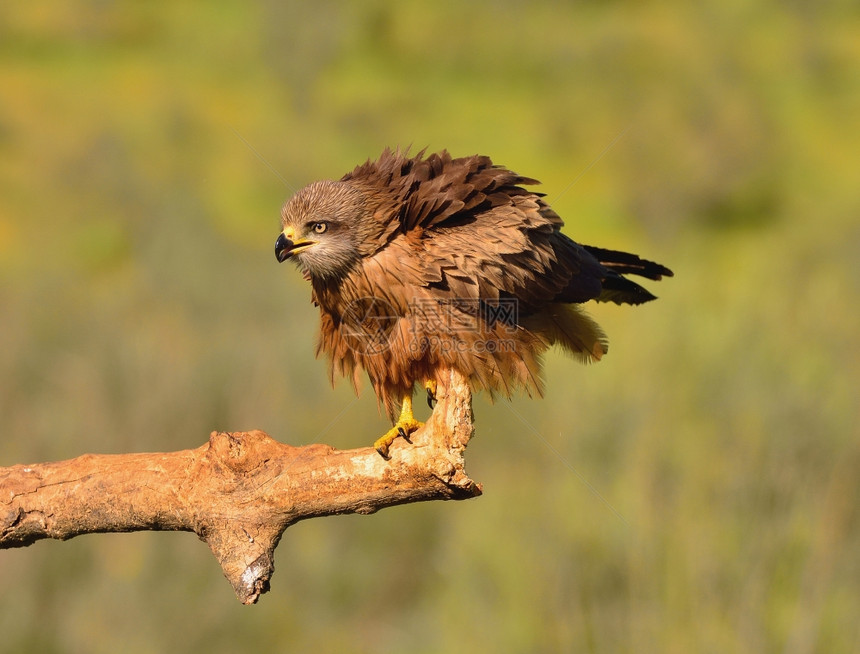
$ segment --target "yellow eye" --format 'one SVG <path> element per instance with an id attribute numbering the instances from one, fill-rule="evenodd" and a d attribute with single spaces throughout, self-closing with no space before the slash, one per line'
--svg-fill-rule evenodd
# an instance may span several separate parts
<path id="1" fill-rule="evenodd" d="M 328 226 L 326 222 L 317 222 L 313 224 L 312 229 L 315 234 L 321 234 L 326 231 Z"/>

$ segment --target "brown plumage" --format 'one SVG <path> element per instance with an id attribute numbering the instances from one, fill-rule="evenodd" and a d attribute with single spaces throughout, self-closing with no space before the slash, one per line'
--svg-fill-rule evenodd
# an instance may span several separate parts
<path id="1" fill-rule="evenodd" d="M 440 368 L 455 368 L 468 377 L 475 388 L 509 394 L 518 387 L 541 393 L 540 355 L 555 343 L 582 361 L 599 360 L 607 350 L 607 340 L 599 326 L 578 307 L 589 300 L 639 304 L 655 297 L 624 275 L 636 275 L 654 280 L 673 275 L 666 267 L 631 254 L 577 244 L 561 233 L 562 219 L 542 200 L 542 195 L 523 188 L 538 182 L 493 164 L 486 155 L 452 159 L 447 150 L 424 157 L 385 149 L 378 161 L 364 163 L 338 181 L 318 181 L 300 190 L 282 209 L 282 232 L 275 246 L 279 262 L 292 257 L 312 284 L 314 303 L 320 307 L 321 319 L 317 352 L 328 355 L 331 376 L 346 375 L 357 383 L 362 369 L 367 373 L 376 393 L 394 419 L 401 400 L 412 392 L 415 383 L 435 379 Z"/>

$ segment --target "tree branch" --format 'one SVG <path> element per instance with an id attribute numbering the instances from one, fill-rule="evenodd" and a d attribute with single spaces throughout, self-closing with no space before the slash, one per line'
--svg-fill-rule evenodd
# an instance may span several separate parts
<path id="1" fill-rule="evenodd" d="M 390 460 L 383 459 L 372 447 L 342 451 L 320 444 L 295 447 L 277 442 L 263 432 L 212 432 L 208 443 L 196 449 L 175 452 L 110 455 L 87 454 L 67 461 L 0 468 L 0 548 L 23 547 L 46 537 L 64 540 L 86 533 L 155 530 L 193 531 L 209 545 L 239 598 L 245 604 L 253 603 L 267 590 L 274 567 L 274 551 L 286 527 L 302 519 L 345 513 L 368 514 L 392 505 L 440 499 L 463 499 L 481 495 L 481 487 L 465 473 L 463 453 L 473 433 L 471 395 L 467 380 L 452 370 L 438 385 L 439 402 L 426 426 L 412 435 L 411 444 L 398 439 L 392 447 Z"/>

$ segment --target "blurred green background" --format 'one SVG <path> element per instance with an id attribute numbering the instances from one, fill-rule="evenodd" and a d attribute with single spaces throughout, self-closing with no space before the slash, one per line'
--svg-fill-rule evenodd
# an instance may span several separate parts
<path id="1" fill-rule="evenodd" d="M 327 442 L 341 448 L 367 445 L 386 427 L 368 387 L 357 401 L 346 382 L 330 390 L 323 363 L 312 358 L 317 315 L 299 273 L 273 259 L 280 204 L 297 188 L 317 178 L 336 178 L 390 144 L 485 155 L 537 179 L 577 241 L 639 252 L 674 268 L 677 277 L 650 286 L 662 299 L 644 307 L 593 306 L 612 343 L 609 357 L 588 368 L 553 353 L 546 360 L 547 395 L 543 400 L 476 401 L 478 433 L 468 452 L 469 471 L 486 489 L 479 500 L 392 508 L 370 517 L 339 517 L 300 523 L 287 531 L 277 553 L 273 590 L 254 608 L 240 606 L 208 550 L 190 534 L 97 535 L 0 553 L 0 652 L 318 651 L 323 652 L 848 652 L 860 650 L 860 440 L 857 427 L 860 380 L 860 9 L 856 2 L 470 2 L 63 2 L 3 3 L 0 23 L 0 465 L 70 458 L 82 453 L 174 450 L 202 445 L 211 430 L 261 428 L 287 443 Z"/>

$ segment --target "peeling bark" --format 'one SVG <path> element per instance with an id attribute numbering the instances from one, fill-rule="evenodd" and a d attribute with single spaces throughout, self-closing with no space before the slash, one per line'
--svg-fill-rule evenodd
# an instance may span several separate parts
<path id="1" fill-rule="evenodd" d="M 368 514 L 392 505 L 442 499 L 467 499 L 481 494 L 481 487 L 465 473 L 463 453 L 473 433 L 471 395 L 467 380 L 452 370 L 447 379 L 439 380 L 438 403 L 427 425 L 413 434 L 410 443 L 397 439 L 386 461 L 371 447 L 342 451 L 323 444 L 295 447 L 277 442 L 262 431 L 212 433 L 207 443 L 198 448 L 168 453 L 140 453 L 113 455 L 86 454 L 66 461 L 0 468 L 0 548 L 23 547 L 45 538 L 64 540 L 86 533 L 165 530 L 192 531 L 208 544 L 242 603 L 252 604 L 267 590 L 274 567 L 274 551 L 286 527 L 302 519 L 345 513 Z"/>

